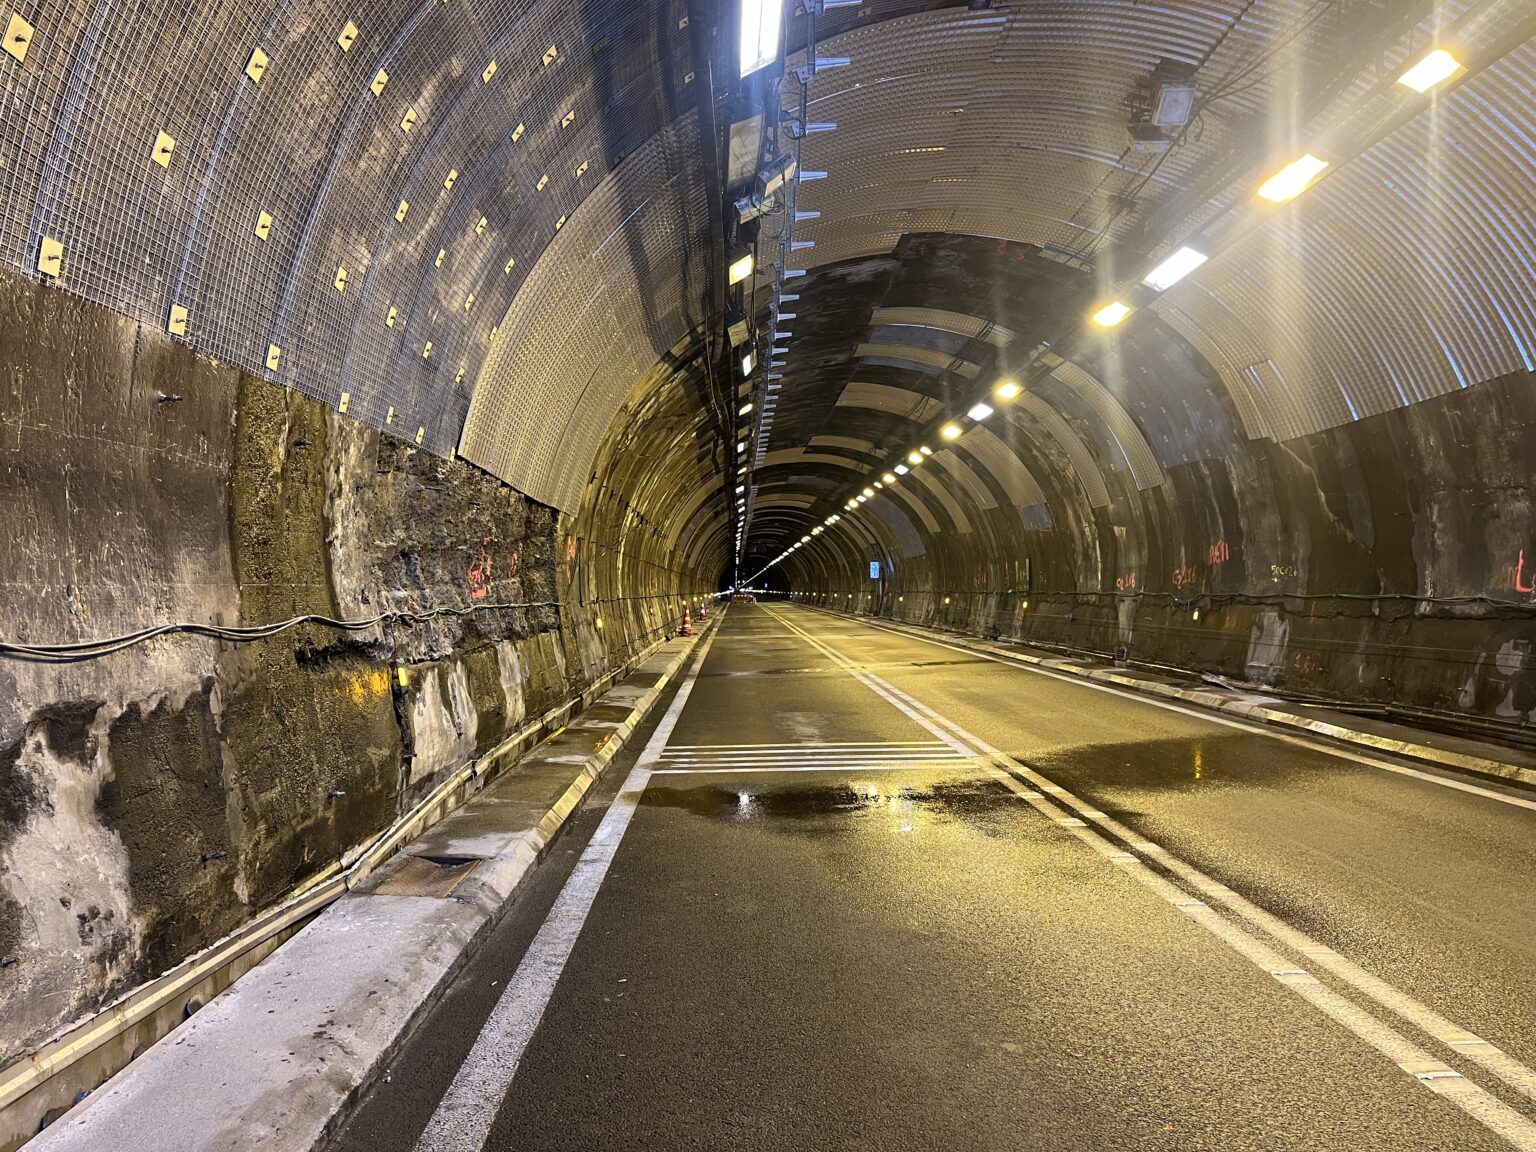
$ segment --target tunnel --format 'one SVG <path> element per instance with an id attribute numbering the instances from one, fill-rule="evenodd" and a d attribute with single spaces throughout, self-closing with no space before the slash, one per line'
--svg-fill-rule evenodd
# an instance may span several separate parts
<path id="1" fill-rule="evenodd" d="M 839 1147 L 861 1129 L 883 1147 L 1536 1147 L 1536 1057 L 1477 1008 L 1459 1016 L 1461 979 L 1536 1029 L 1536 8 L 1528 0 L 5 0 L 0 58 L 0 1148 Z M 1033 833 L 976 813 L 1004 802 L 1133 872 L 1144 843 L 1172 836 L 1190 922 L 1286 920 L 1266 976 L 1353 1028 L 1355 1007 L 1423 1001 L 1413 1055 L 1366 1028 L 1335 1054 L 1333 1081 L 1372 1059 L 1404 1082 L 1359 1072 L 1358 1097 L 1241 1106 L 1239 1121 L 1200 1094 L 1189 1129 L 1104 1102 L 1192 1082 L 1145 1018 L 1131 1050 L 1172 1062 L 1141 1086 L 1086 1025 L 1074 1048 L 1063 1015 L 1040 1031 L 1091 1070 L 1104 1096 L 1075 1096 L 1048 1064 L 1031 1075 L 1081 1121 L 1046 1133 L 953 1103 L 834 975 L 814 1030 L 843 1040 L 812 1059 L 750 1006 L 735 1033 L 671 1005 L 653 1018 L 692 1022 L 647 1067 L 698 1044 L 713 1056 L 674 1074 L 761 1081 L 744 1122 L 657 1075 L 651 1112 L 611 1083 L 558 1139 L 531 1094 L 569 1088 L 548 1069 L 608 1063 L 578 1042 L 590 1018 L 554 997 L 534 1051 L 476 1143 L 471 1105 L 440 1083 L 425 1113 L 381 1102 L 391 1061 L 474 1065 L 432 1006 L 497 955 L 562 846 L 628 808 L 609 761 L 653 773 L 619 860 L 638 842 L 678 855 L 676 876 L 592 893 L 594 925 L 620 889 L 647 916 L 660 890 L 692 908 L 741 868 L 782 902 L 783 941 L 733 899 L 645 937 L 752 986 L 778 978 L 740 954 L 791 955 L 807 988 L 849 958 L 903 953 L 901 970 L 870 970 L 904 1004 L 901 971 L 955 972 L 933 940 L 993 929 L 945 921 L 932 907 L 965 900 L 900 848 L 849 857 L 848 875 L 906 878 L 935 902 L 908 935 L 837 949 L 848 925 L 884 906 L 812 873 L 835 837 L 825 819 L 943 841 L 941 857 L 1021 916 L 1042 897 L 997 843 Z M 441 967 L 411 1008 L 337 1041 L 335 1005 L 270 1065 L 308 1067 L 318 1120 L 280 1124 L 283 1080 L 218 1139 L 158 1129 L 166 1098 L 134 1085 L 178 1079 L 178 1099 L 204 1095 L 169 1070 L 184 1036 L 207 1036 L 268 978 L 326 986 L 321 930 L 350 907 L 479 909 L 475 928 L 416 926 L 413 947 Z M 1398 950 L 1335 903 L 1287 915 L 1311 880 L 1256 863 L 1253 882 L 1209 846 L 1280 832 L 1301 859 L 1371 857 L 1387 911 L 1443 851 L 1420 890 L 1445 915 Z M 506 891 L 491 853 L 441 829 L 591 760 L 539 803 Z M 985 1070 L 1040 1039 L 1010 1032 L 995 1044 L 906 1008 L 933 1068 Z M 858 1081 L 863 1051 L 877 1088 L 848 1089 L 949 1101 L 915 1124 L 832 1105 L 783 1068 Z M 1489 970 L 1416 981 L 1400 956 L 1458 957 L 1489 932 Z M 780 1051 L 784 1065 L 732 1064 L 733 1045 Z M 1128 936 L 1101 953 L 1140 971 L 1144 947 Z M 738 848 L 694 839 L 699 822 L 749 838 Z M 1146 937 L 1180 957 L 1188 942 L 1157 920 Z M 768 853 L 755 818 L 796 850 Z"/>

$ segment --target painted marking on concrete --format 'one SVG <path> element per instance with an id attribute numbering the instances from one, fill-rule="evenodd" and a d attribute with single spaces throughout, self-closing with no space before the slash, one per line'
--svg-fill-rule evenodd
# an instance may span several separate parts
<path id="1" fill-rule="evenodd" d="M 1279 982 L 1417 1078 L 1424 1086 L 1460 1106 L 1468 1115 L 1523 1152 L 1536 1152 L 1536 1123 L 1463 1076 L 1419 1078 L 1418 1070 L 1445 1068 L 1407 1038 L 1308 973 Z M 859 671 L 852 661 L 768 609 L 769 615 L 844 666 L 854 677 L 936 735 L 947 728 L 958 743 L 963 740 L 979 750 L 978 764 L 1048 819 L 1058 822 L 1067 814 L 1050 799 L 1025 797 L 1029 790 L 1020 776 L 1042 791 L 1051 791 L 1080 814 L 1092 807 L 876 675 Z M 1081 827 L 1069 826 L 1064 830 L 1117 864 L 1127 875 L 1159 895 L 1267 973 L 1294 971 L 1291 965 L 1264 942 L 1188 892 L 1134 860 L 1117 859 L 1120 847 L 1099 830 L 1109 831 L 1123 841 L 1134 839 L 1130 831 L 1107 816 Z M 1336 977 L 1449 1046 L 1451 1038 L 1473 1038 L 1471 1034 L 1329 949 L 1313 957 Z M 1138 842 L 1156 850 L 1160 863 L 1200 892 L 1292 949 L 1323 947 L 1318 943 L 1150 841 Z M 1455 1049 L 1524 1094 L 1536 1100 L 1536 1073 L 1493 1046 L 1491 1053 L 1471 1046 Z"/>
<path id="2" fill-rule="evenodd" d="M 1172 701 L 1131 691 L 1096 681 L 1062 673 L 983 650 L 953 644 L 877 624 L 860 621 L 861 626 L 917 642 L 977 656 L 1003 666 L 1043 676 L 1080 687 L 1110 694 L 1127 700 L 1181 714 L 1190 718 L 1280 740 L 1319 753 L 1518 807 L 1536 811 L 1536 800 L 1495 790 L 1472 783 L 1380 759 L 1366 754 L 1313 741 L 1294 733 L 1276 730 L 1273 726 L 1243 721 L 1230 716 L 1192 708 Z"/>
<path id="3" fill-rule="evenodd" d="M 664 758 L 680 754 L 728 752 L 741 750 L 748 751 L 783 751 L 788 752 L 850 748 L 894 748 L 907 747 L 924 748 L 949 747 L 944 741 L 882 741 L 860 742 L 825 742 L 810 741 L 802 743 L 777 744 L 672 745 L 663 754 Z"/>
<path id="4" fill-rule="evenodd" d="M 416 1144 L 416 1152 L 480 1152 L 531 1039 L 539 1023 L 656 764 L 687 701 L 709 649 L 718 632 L 706 638 L 675 697 L 596 830 L 450 1086 Z"/>
<path id="5" fill-rule="evenodd" d="M 917 772 L 974 770 L 974 765 L 960 757 L 917 763 L 855 763 L 843 765 L 763 765 L 743 767 L 727 767 L 671 768 L 654 770 L 652 775 L 698 775 L 705 776 L 727 774 L 828 773 L 856 774 L 862 772 Z"/>

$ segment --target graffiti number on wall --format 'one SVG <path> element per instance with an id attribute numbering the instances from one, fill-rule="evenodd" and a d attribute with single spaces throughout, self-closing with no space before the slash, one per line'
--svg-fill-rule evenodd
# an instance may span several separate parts
<path id="1" fill-rule="evenodd" d="M 1208 560 L 1211 565 L 1219 565 L 1230 558 L 1228 543 L 1223 539 L 1219 539 L 1208 548 Z"/>

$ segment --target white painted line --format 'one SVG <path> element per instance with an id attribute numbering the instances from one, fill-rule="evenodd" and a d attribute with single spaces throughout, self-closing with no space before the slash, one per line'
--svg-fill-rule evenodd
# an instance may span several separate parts
<path id="1" fill-rule="evenodd" d="M 1529 810 L 1536 811 L 1536 800 L 1495 790 L 1472 783 L 1380 759 L 1363 753 L 1322 743 L 1266 725 L 1236 719 L 1228 715 L 1192 708 L 1179 703 L 1034 665 L 984 650 L 949 643 L 877 624 L 858 621 L 861 626 L 925 644 L 965 653 L 1011 668 L 1043 676 L 1080 687 L 1110 694 L 1124 699 L 1178 713 L 1187 717 L 1290 743 L 1323 754 Z"/>
<path id="2" fill-rule="evenodd" d="M 1434 1060 L 1405 1037 L 1303 970 L 1298 970 L 1258 938 L 1124 852 L 1098 828 L 1134 842 L 1206 896 L 1250 920 L 1289 947 L 1323 947 L 1148 840 L 1140 840 L 1109 817 L 1070 823 L 1061 807 L 1024 784 L 1019 775 L 1083 813 L 1095 809 L 874 674 L 858 671 L 852 661 L 768 609 L 770 615 L 842 665 L 857 679 L 935 734 L 947 729 L 956 741 L 965 741 L 979 750 L 978 764 L 1026 802 L 1175 907 L 1416 1078 L 1420 1084 L 1457 1104 L 1464 1112 L 1523 1152 L 1536 1152 L 1536 1124 L 1480 1086 Z M 1328 949 L 1313 955 L 1319 966 L 1449 1045 L 1449 1037 L 1473 1038 L 1469 1033 Z M 1454 1049 L 1528 1096 L 1536 1084 L 1536 1074 L 1494 1047 L 1495 1058 L 1473 1046 Z"/>
<path id="3" fill-rule="evenodd" d="M 977 769 L 974 761 L 960 758 L 951 758 L 921 763 L 861 763 L 845 765 L 786 766 L 782 765 L 763 765 L 754 767 L 690 768 L 670 768 L 653 770 L 652 775 L 689 775 L 708 776 L 724 774 L 836 773 L 849 774 L 873 771 L 941 771 L 952 772 Z"/>
<path id="4" fill-rule="evenodd" d="M 599 889 L 662 752 L 688 699 L 717 631 L 705 640 L 675 697 L 596 830 L 450 1086 L 416 1144 L 416 1152 L 480 1152 L 584 924 Z"/>
<path id="5" fill-rule="evenodd" d="M 788 753 L 809 750 L 814 751 L 832 748 L 939 748 L 947 745 L 941 740 L 864 740 L 860 742 L 836 743 L 809 740 L 805 743 L 675 743 L 661 756 L 672 756 L 677 753 L 727 753 L 731 751 L 784 751 Z"/>
<path id="6" fill-rule="evenodd" d="M 757 757 L 685 759 L 664 759 L 660 762 L 670 767 L 704 768 L 714 766 L 724 767 L 750 765 L 772 766 L 781 765 L 788 767 L 802 764 L 830 766 L 871 762 L 894 763 L 923 763 L 945 759 L 967 762 L 969 758 L 945 754 L 926 754 L 911 756 L 882 756 L 878 755 L 823 757 L 767 758 Z"/>

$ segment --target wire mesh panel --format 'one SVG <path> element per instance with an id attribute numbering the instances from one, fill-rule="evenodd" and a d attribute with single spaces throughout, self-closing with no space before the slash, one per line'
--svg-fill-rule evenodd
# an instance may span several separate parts
<path id="1" fill-rule="evenodd" d="M 229 362 L 342 407 L 346 413 L 446 454 L 457 444 L 475 375 L 520 284 L 563 224 L 620 160 L 683 113 L 694 98 L 685 0 L 640 5 L 608 0 L 573 5 L 331 0 L 245 4 L 151 0 L 129 6 L 45 0 L 24 12 L 33 33 L 24 53 L 0 56 L 0 260 L 163 330 Z"/>

